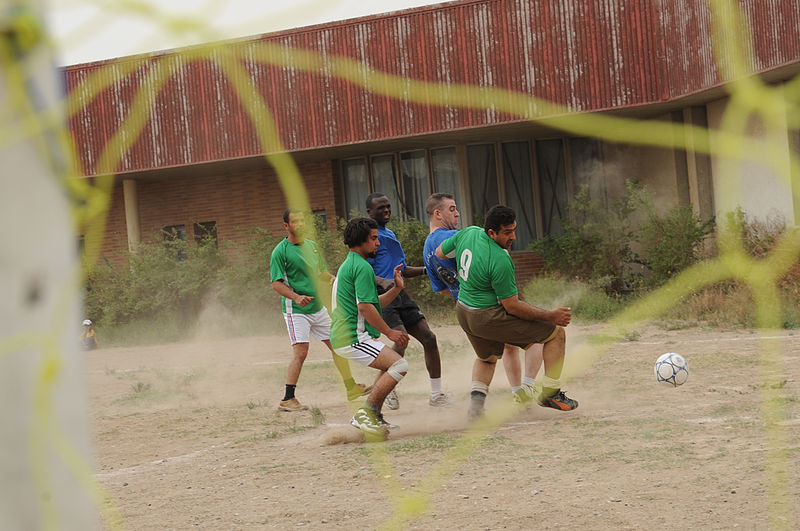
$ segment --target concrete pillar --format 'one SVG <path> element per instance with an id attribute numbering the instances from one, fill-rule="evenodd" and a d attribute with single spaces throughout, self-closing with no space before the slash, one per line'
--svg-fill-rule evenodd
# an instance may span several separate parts
<path id="1" fill-rule="evenodd" d="M 141 232 L 138 205 L 138 197 L 137 182 L 126 178 L 123 182 L 123 189 L 124 205 L 129 251 L 135 253 L 141 241 Z"/>

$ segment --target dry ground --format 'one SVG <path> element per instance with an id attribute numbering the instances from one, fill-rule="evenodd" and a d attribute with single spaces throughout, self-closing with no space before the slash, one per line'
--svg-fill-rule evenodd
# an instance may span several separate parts
<path id="1" fill-rule="evenodd" d="M 789 478 L 788 509 L 768 511 L 767 435 L 761 406 L 765 391 L 760 374 L 758 335 L 749 331 L 645 330 L 633 341 L 617 341 L 595 349 L 596 361 L 565 386 L 581 405 L 568 414 L 536 407 L 517 414 L 479 441 L 476 450 L 458 451 L 469 429 L 466 413 L 472 353 L 458 326 L 436 328 L 442 353 L 445 385 L 455 402 L 451 408 L 434 410 L 427 405 L 427 377 L 418 344 L 409 349 L 411 373 L 400 385 L 401 409 L 386 416 L 399 426 L 385 443 L 365 444 L 348 422 L 351 412 L 326 349 L 314 342 L 298 388 L 298 398 L 319 409 L 295 414 L 278 412 L 289 349 L 285 336 L 272 336 L 93 351 L 88 354 L 88 375 L 97 476 L 117 502 L 127 529 L 260 529 L 264 528 L 369 529 L 390 525 L 397 504 L 421 489 L 431 493 L 424 514 L 406 524 L 411 529 L 727 529 L 800 528 L 800 450 L 800 334 L 780 332 L 785 374 L 767 382 L 781 393 L 780 465 Z M 652 371 L 653 361 L 664 351 L 680 352 L 689 360 L 690 381 L 676 390 L 656 383 Z M 507 381 L 499 368 L 487 403 L 501 406 L 510 402 Z M 570 326 L 567 339 L 573 349 L 599 328 Z M 373 371 L 354 366 L 358 381 L 368 382 Z"/>

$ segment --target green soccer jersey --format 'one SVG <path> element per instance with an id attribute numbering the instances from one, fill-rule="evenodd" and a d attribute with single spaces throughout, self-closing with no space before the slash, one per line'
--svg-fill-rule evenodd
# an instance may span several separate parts
<path id="1" fill-rule="evenodd" d="M 477 308 L 486 308 L 498 305 L 500 300 L 518 294 L 515 278 L 515 267 L 509 254 L 485 233 L 481 227 L 469 226 L 441 243 L 442 252 L 451 258 L 455 257 L 458 265 L 458 274 L 460 285 L 458 300 L 469 306 Z"/>
<path id="2" fill-rule="evenodd" d="M 368 323 L 358 308 L 358 303 L 372 303 L 381 314 L 381 308 L 376 287 L 375 274 L 371 265 L 357 253 L 351 251 L 339 268 L 334 286 L 332 299 L 333 308 L 331 334 L 331 342 L 334 349 L 364 341 L 369 337 L 376 338 L 380 336 L 380 332 Z"/>
<path id="3" fill-rule="evenodd" d="M 315 297 L 309 304 L 303 307 L 284 297 L 281 297 L 282 309 L 284 313 L 312 314 L 317 312 L 323 308 L 317 289 L 318 276 L 327 270 L 323 257 L 316 242 L 308 239 L 297 245 L 292 243 L 285 237 L 273 250 L 270 261 L 270 282 L 283 280 L 292 290 L 301 295 Z"/>

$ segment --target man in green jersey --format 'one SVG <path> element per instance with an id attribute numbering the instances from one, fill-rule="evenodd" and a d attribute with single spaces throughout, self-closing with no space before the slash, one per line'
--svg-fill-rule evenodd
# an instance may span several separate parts
<path id="1" fill-rule="evenodd" d="M 383 319 L 381 312 L 403 289 L 402 264 L 393 269 L 394 286 L 379 296 L 376 287 L 374 271 L 366 259 L 375 256 L 380 243 L 377 223 L 369 218 L 355 218 L 348 223 L 344 231 L 344 243 L 351 249 L 345 260 L 339 268 L 334 284 L 332 300 L 333 312 L 331 342 L 338 355 L 381 371 L 363 407 L 357 410 L 350 422 L 369 438 L 385 439 L 391 425 L 384 420 L 381 411 L 385 398 L 408 372 L 408 363 L 399 353 L 377 340 L 381 333 L 403 349 L 408 343 L 409 337 L 406 332 L 390 328 Z"/>
<path id="2" fill-rule="evenodd" d="M 534 397 L 540 405 L 566 411 L 577 408 L 578 402 L 566 396 L 561 389 L 559 381 L 564 361 L 566 338 L 564 328 L 571 321 L 571 309 L 563 307 L 552 311 L 546 311 L 532 306 L 520 300 L 516 284 L 514 263 L 506 250 L 510 249 L 515 239 L 516 217 L 513 210 L 500 204 L 488 211 L 483 229 L 473 226 L 464 229 L 441 243 L 435 252 L 439 258 L 456 258 L 460 286 L 456 311 L 457 317 L 477 355 L 473 368 L 469 417 L 476 418 L 483 414 L 485 400 L 495 369 L 496 361 L 502 357 L 505 344 L 515 345 L 527 350 L 542 342 L 545 374 L 542 380 L 542 390 Z"/>
<path id="3" fill-rule="evenodd" d="M 296 399 L 295 390 L 303 364 L 308 354 L 310 334 L 325 343 L 332 353 L 334 362 L 344 381 L 347 391 L 348 399 L 352 400 L 366 393 L 369 389 L 353 380 L 348 361 L 335 354 L 329 340 L 331 319 L 318 294 L 318 283 L 322 281 L 331 284 L 334 277 L 328 273 L 323 256 L 315 241 L 305 238 L 304 214 L 300 211 L 289 209 L 283 213 L 283 225 L 288 235 L 273 249 L 270 260 L 270 277 L 272 288 L 281 295 L 282 309 L 293 350 L 293 357 L 288 367 L 285 394 L 279 405 L 281 411 L 298 411 L 309 409 Z"/>

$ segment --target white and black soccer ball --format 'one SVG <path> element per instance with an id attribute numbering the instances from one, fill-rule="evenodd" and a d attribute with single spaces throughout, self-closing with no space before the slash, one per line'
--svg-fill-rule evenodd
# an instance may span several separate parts
<path id="1" fill-rule="evenodd" d="M 689 369 L 687 361 L 680 354 L 669 352 L 660 356 L 655 363 L 654 370 L 657 381 L 666 384 L 676 387 L 683 384 L 687 381 L 689 373 Z"/>

